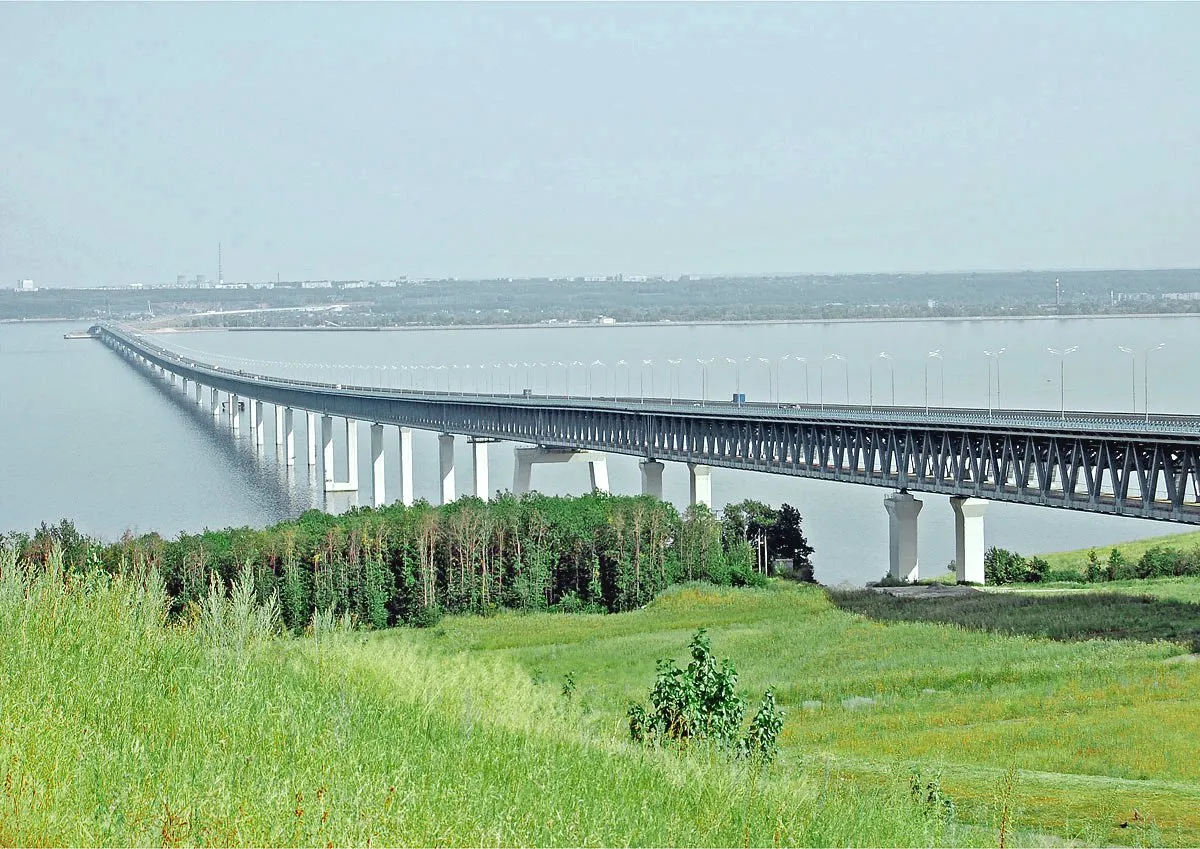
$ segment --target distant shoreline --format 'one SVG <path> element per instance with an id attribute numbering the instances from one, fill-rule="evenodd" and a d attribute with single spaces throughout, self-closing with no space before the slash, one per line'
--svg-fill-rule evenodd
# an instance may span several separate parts
<path id="1" fill-rule="evenodd" d="M 210 330 L 223 330 L 237 332 L 265 331 L 270 332 L 384 332 L 461 330 L 598 329 L 640 327 L 761 326 L 778 325 L 787 326 L 810 325 L 895 323 L 1033 321 L 1157 318 L 1200 319 L 1200 313 L 1145 313 L 1137 314 L 972 316 L 954 317 L 929 317 L 806 319 L 697 320 L 677 321 L 634 321 L 606 324 L 583 322 L 422 325 L 347 327 L 301 327 L 279 326 L 255 327 L 165 328 L 173 332 L 192 332 Z"/>

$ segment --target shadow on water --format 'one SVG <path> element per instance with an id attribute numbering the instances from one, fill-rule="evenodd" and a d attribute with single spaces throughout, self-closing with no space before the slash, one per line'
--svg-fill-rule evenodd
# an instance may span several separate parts
<path id="1" fill-rule="evenodd" d="M 282 448 L 274 444 L 274 433 L 271 427 L 265 446 L 260 449 L 254 444 L 251 427 L 242 427 L 237 435 L 230 428 L 225 411 L 219 419 L 211 414 L 206 390 L 201 404 L 195 403 L 194 388 L 185 394 L 178 385 L 162 379 L 143 368 L 134 367 L 134 371 L 154 387 L 194 424 L 210 446 L 227 459 L 242 478 L 241 482 L 260 495 L 268 512 L 278 520 L 294 517 L 309 509 L 345 510 L 354 505 L 356 493 L 346 493 L 347 503 L 327 504 L 320 480 L 320 466 L 308 467 L 300 455 L 296 466 L 288 467 L 284 460 Z"/>
<path id="2" fill-rule="evenodd" d="M 957 625 L 972 630 L 1040 637 L 1063 641 L 1079 641 L 1093 639 L 1135 640 L 1147 642 L 1162 640 L 1183 644 L 1193 651 L 1200 651 L 1200 604 L 1110 592 L 1074 591 L 1036 593 L 988 592 L 964 587 L 959 594 L 937 597 L 899 597 L 871 590 L 828 590 L 834 606 L 878 621 L 897 622 L 932 622 Z"/>

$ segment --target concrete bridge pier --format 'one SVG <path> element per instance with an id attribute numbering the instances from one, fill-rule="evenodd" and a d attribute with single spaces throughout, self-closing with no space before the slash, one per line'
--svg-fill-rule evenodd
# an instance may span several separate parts
<path id="1" fill-rule="evenodd" d="M 412 446 L 412 428 L 400 427 L 398 431 L 400 483 L 401 487 L 400 502 L 405 506 L 412 506 L 413 502 Z"/>
<path id="2" fill-rule="evenodd" d="M 274 407 L 275 431 L 275 443 L 277 447 L 283 446 L 285 439 L 285 428 L 284 424 L 285 410 L 281 405 L 277 404 Z"/>
<path id="3" fill-rule="evenodd" d="M 284 443 L 286 463 L 287 467 L 294 467 L 295 463 L 295 443 L 294 420 L 293 410 L 289 407 L 283 408 L 281 417 L 279 414 L 279 408 L 276 409 L 277 413 L 277 419 L 281 422 L 284 433 Z"/>
<path id="4" fill-rule="evenodd" d="M 181 380 L 181 387 L 182 391 L 185 396 L 188 394 L 189 384 L 188 378 L 184 377 Z"/>
<path id="5" fill-rule="evenodd" d="M 323 450 L 325 492 L 354 491 L 359 489 L 358 472 L 358 424 L 356 420 L 345 419 L 346 433 L 347 476 L 343 481 L 336 480 L 333 444 L 333 418 L 325 414 L 322 418 L 321 434 Z"/>
<path id="6" fill-rule="evenodd" d="M 220 406 L 219 393 L 216 388 L 210 388 L 210 402 L 211 412 L 215 420 L 220 418 Z"/>
<path id="7" fill-rule="evenodd" d="M 988 505 L 988 500 L 968 497 L 950 497 L 950 503 L 955 515 L 956 567 L 956 577 L 959 582 L 967 582 L 981 584 L 985 584 L 984 563 L 985 544 L 984 539 L 984 514 Z"/>
<path id="8" fill-rule="evenodd" d="M 664 464 L 653 459 L 647 459 L 639 464 L 641 475 L 641 494 L 649 495 L 661 500 L 663 496 L 663 480 Z"/>
<path id="9" fill-rule="evenodd" d="M 241 418 L 239 409 L 240 405 L 240 398 L 236 395 L 230 393 L 229 400 L 229 413 L 232 429 L 235 435 L 240 433 L 240 422 Z"/>
<path id="10" fill-rule="evenodd" d="M 444 433 L 439 436 L 439 462 L 441 482 L 441 504 L 445 505 L 454 501 L 456 497 L 455 472 L 454 434 Z"/>
<path id="11" fill-rule="evenodd" d="M 317 419 L 316 413 L 312 411 L 306 411 L 307 464 L 311 468 L 316 466 L 317 462 L 317 442 L 318 438 Z"/>
<path id="12" fill-rule="evenodd" d="M 373 506 L 377 508 L 385 505 L 385 457 L 383 441 L 383 424 L 373 423 L 370 428 L 371 476 Z"/>
<path id="13" fill-rule="evenodd" d="M 260 448 L 264 446 L 264 425 L 263 406 L 262 402 L 258 400 L 253 400 L 250 405 L 250 416 L 251 426 L 254 436 L 254 442 L 256 446 Z"/>
<path id="14" fill-rule="evenodd" d="M 914 582 L 918 576 L 918 523 L 917 518 L 924 504 L 905 491 L 885 496 L 884 504 L 889 516 L 889 576 L 895 579 Z"/>
<path id="15" fill-rule="evenodd" d="M 488 454 L 488 444 L 492 441 L 485 439 L 468 439 L 472 447 L 473 493 L 476 497 L 485 501 L 489 499 Z"/>
<path id="16" fill-rule="evenodd" d="M 700 464 L 688 463 L 689 475 L 690 505 L 696 505 L 701 504 L 712 509 L 711 467 Z"/>
<path id="17" fill-rule="evenodd" d="M 201 384 L 197 382 L 195 385 L 195 401 L 198 406 L 202 403 L 202 390 L 203 388 Z"/>
<path id="18" fill-rule="evenodd" d="M 589 466 L 590 480 L 593 491 L 609 493 L 610 489 L 607 467 L 607 456 L 599 452 L 570 449 L 531 447 L 514 449 L 515 459 L 513 493 L 518 496 L 530 492 L 532 465 L 540 463 L 563 463 L 586 462 Z"/>

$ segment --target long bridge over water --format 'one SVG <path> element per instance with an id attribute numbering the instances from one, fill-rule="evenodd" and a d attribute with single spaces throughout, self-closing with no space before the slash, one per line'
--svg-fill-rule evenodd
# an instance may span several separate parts
<path id="1" fill-rule="evenodd" d="M 89 331 L 129 362 L 194 390 L 197 405 L 208 401 L 214 417 L 228 416 L 232 430 L 240 431 L 245 406 L 255 445 L 265 445 L 264 404 L 273 407 L 275 442 L 291 467 L 296 464 L 295 415 L 307 415 L 307 463 L 312 468 L 321 456 L 326 491 L 358 490 L 358 421 L 370 422 L 371 490 L 375 506 L 384 500 L 384 427 L 398 427 L 402 503 L 412 504 L 412 428 L 439 433 L 442 503 L 455 499 L 455 438 L 464 436 L 472 446 L 474 495 L 489 498 L 488 444 L 503 441 L 527 445 L 515 449 L 514 494 L 529 491 L 533 465 L 549 462 L 588 463 L 593 488 L 608 492 L 607 453 L 641 457 L 642 493 L 661 497 L 664 460 L 688 465 L 691 503 L 711 506 L 711 469 L 721 467 L 877 486 L 893 490 L 884 499 L 890 526 L 890 575 L 913 579 L 917 569 L 917 518 L 923 504 L 912 492 L 947 494 L 955 514 L 957 578 L 983 583 L 984 513 L 989 500 L 1200 525 L 1200 417 L 1064 411 L 713 402 L 681 399 L 599 398 L 382 388 L 307 381 L 234 370 L 196 360 L 151 343 L 133 329 L 99 324 Z M 333 456 L 334 418 L 345 421 L 347 464 L 345 479 L 338 479 Z"/>

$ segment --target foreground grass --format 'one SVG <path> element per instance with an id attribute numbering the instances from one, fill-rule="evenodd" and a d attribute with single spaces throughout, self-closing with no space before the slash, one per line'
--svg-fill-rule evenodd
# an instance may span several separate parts
<path id="1" fill-rule="evenodd" d="M 0 845 L 914 845 L 981 841 L 983 833 L 948 829 L 913 803 L 901 782 L 890 778 L 864 789 L 837 772 L 789 768 L 759 775 L 705 756 L 643 750 L 589 729 L 555 688 L 538 687 L 513 660 L 498 653 L 473 658 L 409 636 L 371 639 L 322 627 L 306 640 L 272 636 L 271 621 L 247 600 L 210 600 L 194 624 L 164 626 L 162 589 L 151 582 L 94 580 L 65 588 L 61 574 L 24 580 L 8 561 L 0 571 Z M 506 624 L 514 632 L 567 625 L 595 635 L 609 622 L 619 631 L 646 616 L 608 618 L 569 617 L 460 621 L 457 629 Z M 740 598 L 723 600 L 732 616 L 744 608 Z"/>
<path id="2" fill-rule="evenodd" d="M 716 653 L 733 657 L 752 696 L 773 684 L 788 715 L 783 734 L 783 771 L 829 768 L 866 792 L 900 770 L 916 767 L 926 777 L 937 774 L 957 805 L 957 820 L 982 827 L 996 841 L 1000 824 L 1093 843 L 1199 845 L 1200 837 L 1200 663 L 1176 662 L 1190 647 L 1153 638 L 1178 635 L 1186 618 L 1194 625 L 1199 609 L 1187 605 L 1147 626 L 1139 639 L 1080 639 L 1070 633 L 994 633 L 957 624 L 923 621 L 930 611 L 909 617 L 884 613 L 910 602 L 886 598 L 880 607 L 859 612 L 851 602 L 814 587 L 781 587 L 753 592 L 694 586 L 671 590 L 644 610 L 617 616 L 504 615 L 489 619 L 455 618 L 430 631 L 378 634 L 371 641 L 381 648 L 413 644 L 519 662 L 549 692 L 570 672 L 579 685 L 575 697 L 599 733 L 620 738 L 627 701 L 645 698 L 657 657 L 680 657 L 695 627 L 708 627 Z M 1045 596 L 1011 610 L 1012 622 L 1032 617 L 1045 623 L 1061 620 L 1069 606 Z M 1090 622 L 1129 613 L 1110 593 Z"/>

